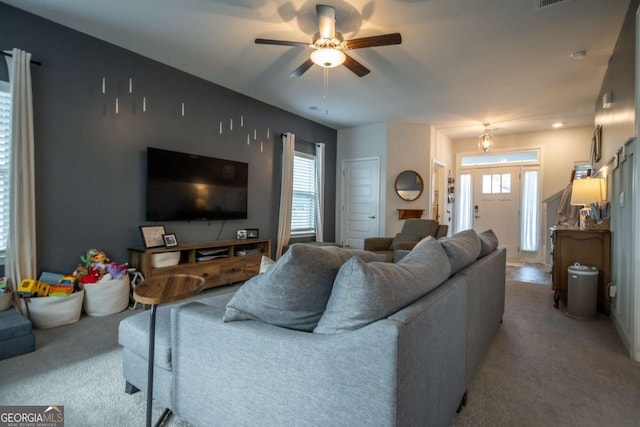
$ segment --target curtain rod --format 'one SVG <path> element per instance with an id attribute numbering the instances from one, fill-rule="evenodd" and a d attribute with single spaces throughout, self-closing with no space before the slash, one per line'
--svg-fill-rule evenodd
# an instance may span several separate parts
<path id="1" fill-rule="evenodd" d="M 39 66 L 40 66 L 43 64 L 39 61 L 37 61 L 31 60 L 30 63 Z M 1 53 L 6 56 L 12 57 L 14 56 L 10 53 L 3 51 L 0 52 Z"/>
<path id="2" fill-rule="evenodd" d="M 316 143 L 307 141 L 303 139 L 299 138 L 296 135 L 295 140 L 296 142 L 300 142 L 305 143 L 311 145 L 317 146 L 318 145 L 322 143 Z M 281 135 L 281 137 L 285 135 L 283 132 Z"/>

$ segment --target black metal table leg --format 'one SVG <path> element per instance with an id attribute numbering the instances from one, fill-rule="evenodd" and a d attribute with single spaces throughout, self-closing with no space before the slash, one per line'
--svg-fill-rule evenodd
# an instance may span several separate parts
<path id="1" fill-rule="evenodd" d="M 153 390 L 153 379 L 155 348 L 155 331 L 156 313 L 157 305 L 155 304 L 151 306 L 149 340 L 148 368 L 147 391 L 147 401 L 146 424 L 147 427 L 152 427 L 152 412 Z M 154 426 L 156 427 L 160 426 L 171 413 L 170 409 L 165 408 L 159 419 L 157 421 Z"/>
<path id="2" fill-rule="evenodd" d="M 169 408 L 165 408 L 163 412 L 159 418 L 154 426 L 154 427 L 158 427 L 162 425 L 167 417 L 171 414 L 171 410 Z"/>

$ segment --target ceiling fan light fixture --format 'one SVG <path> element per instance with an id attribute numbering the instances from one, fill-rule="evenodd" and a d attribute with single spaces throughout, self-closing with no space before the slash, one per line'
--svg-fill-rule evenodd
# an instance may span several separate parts
<path id="1" fill-rule="evenodd" d="M 315 64 L 324 68 L 331 68 L 336 67 L 343 64 L 346 59 L 346 55 L 341 51 L 337 49 L 333 48 L 319 48 L 311 53 L 310 58 Z"/>

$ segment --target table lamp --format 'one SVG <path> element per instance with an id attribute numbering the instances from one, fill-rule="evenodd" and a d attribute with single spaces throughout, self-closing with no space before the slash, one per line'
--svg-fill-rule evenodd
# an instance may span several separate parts
<path id="1" fill-rule="evenodd" d="M 590 205 L 593 203 L 601 203 L 604 199 L 604 178 L 592 178 L 589 177 L 581 179 L 573 180 L 571 200 L 570 204 L 573 205 L 583 206 L 580 212 L 580 229 L 585 230 L 585 221 L 587 217 L 591 217 L 591 209 Z"/>

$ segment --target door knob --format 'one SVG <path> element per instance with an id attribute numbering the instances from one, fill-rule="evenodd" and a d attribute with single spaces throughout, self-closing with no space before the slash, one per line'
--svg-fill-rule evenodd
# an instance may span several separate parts
<path id="1" fill-rule="evenodd" d="M 375 219 L 375 216 L 370 216 L 367 218 L 371 219 Z"/>

